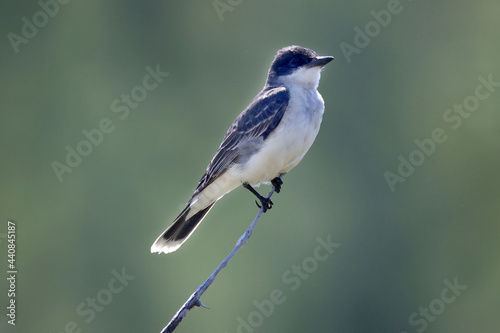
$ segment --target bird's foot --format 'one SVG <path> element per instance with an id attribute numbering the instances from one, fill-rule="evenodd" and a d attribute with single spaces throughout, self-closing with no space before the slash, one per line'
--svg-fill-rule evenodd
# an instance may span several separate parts
<path id="1" fill-rule="evenodd" d="M 276 193 L 280 193 L 281 187 L 281 186 L 283 183 L 282 179 L 279 177 L 275 177 L 271 182 L 273 186 Z"/>
<path id="2" fill-rule="evenodd" d="M 264 208 L 263 209 L 264 214 L 267 210 L 272 208 L 273 203 L 271 199 L 261 196 L 259 198 L 261 205 L 256 201 L 255 201 L 257 206 L 260 208 Z"/>
<path id="3" fill-rule="evenodd" d="M 250 185 L 247 183 L 243 183 L 242 185 L 251 192 L 259 199 L 260 203 L 257 200 L 256 203 L 259 208 L 263 208 L 263 212 L 265 213 L 268 209 L 271 209 L 273 204 L 272 200 L 261 195 Z"/>

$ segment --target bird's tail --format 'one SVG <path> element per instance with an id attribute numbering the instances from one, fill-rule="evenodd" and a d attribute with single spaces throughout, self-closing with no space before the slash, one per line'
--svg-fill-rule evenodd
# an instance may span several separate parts
<path id="1" fill-rule="evenodd" d="M 188 205 L 173 222 L 157 239 L 153 244 L 151 248 L 151 253 L 170 253 L 176 251 L 190 236 L 208 213 L 215 203 L 215 201 L 202 209 L 197 209 L 189 203 Z"/>

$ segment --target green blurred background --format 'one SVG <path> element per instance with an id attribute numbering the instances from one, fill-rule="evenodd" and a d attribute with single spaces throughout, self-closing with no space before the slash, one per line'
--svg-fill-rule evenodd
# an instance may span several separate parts
<path id="1" fill-rule="evenodd" d="M 61 3 L 56 14 L 53 2 L 44 0 L 54 17 L 47 16 L 38 2 L 3 1 L 1 5 L 0 88 L 1 93 L 0 134 L 0 240 L 2 269 L 6 277 L 7 219 L 17 222 L 17 326 L 8 326 L 5 309 L 0 322 L 1 332 L 159 332 L 198 285 L 204 281 L 232 247 L 257 213 L 253 197 L 240 187 L 217 204 L 195 234 L 178 252 L 170 255 L 149 254 L 150 245 L 183 208 L 232 121 L 261 88 L 276 50 L 295 43 L 336 58 L 324 71 L 319 89 L 327 103 L 321 131 L 307 157 L 285 177 L 283 191 L 273 197 L 276 206 L 262 217 L 253 236 L 201 299 L 211 310 L 194 309 L 175 332 L 469 332 L 494 333 L 500 325 L 500 176 L 500 87 L 496 87 L 455 130 L 442 118 L 447 109 L 472 98 L 481 76 L 500 82 L 499 2 L 495 0 L 465 1 L 386 1 L 221 1 L 227 11 L 219 15 L 211 1 L 98 1 Z M 442 128 L 447 138 L 392 192 L 383 174 L 388 171 L 397 174 L 400 155 L 407 159 L 417 147 L 414 141 L 428 139 L 435 128 Z M 74 148 L 106 117 L 115 128 L 60 182 L 51 166 L 54 161 L 65 163 L 67 145 Z M 170 74 L 123 119 L 111 109 L 112 102 L 141 84 L 148 67 L 157 67 Z M 363 30 L 368 23 L 371 41 L 346 58 L 341 45 L 355 46 L 356 26 Z M 341 245 L 321 263 L 313 259 L 318 238 L 328 239 Z M 24 24 L 35 21 L 41 26 L 36 34 L 14 47 L 8 36 L 10 32 L 22 37 Z M 388 6 L 399 10 L 383 28 L 369 12 L 387 10 Z M 267 301 L 274 290 L 280 290 L 285 300 L 271 309 Z M 118 293 L 109 292 L 118 288 L 113 271 L 130 276 Z M 8 305 L 6 278 L 1 281 L 2 309 Z M 444 290 L 456 280 L 466 290 Z M 293 273 L 292 267 L 304 265 L 311 273 Z M 293 277 L 301 283 L 294 291 L 285 277 Z M 90 310 L 89 299 L 98 297 L 96 310 Z M 429 307 L 428 317 L 418 311 Z"/>

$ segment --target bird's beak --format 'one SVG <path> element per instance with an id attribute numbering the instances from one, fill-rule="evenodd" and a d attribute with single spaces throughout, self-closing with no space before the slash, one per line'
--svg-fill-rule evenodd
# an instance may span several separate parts
<path id="1" fill-rule="evenodd" d="M 310 62 L 307 66 L 311 68 L 314 67 L 322 67 L 324 66 L 333 60 L 334 60 L 334 57 L 330 56 L 318 56 L 318 57 Z"/>

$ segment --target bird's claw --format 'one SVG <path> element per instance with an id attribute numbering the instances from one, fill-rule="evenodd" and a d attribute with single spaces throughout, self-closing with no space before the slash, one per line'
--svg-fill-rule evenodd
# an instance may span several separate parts
<path id="1" fill-rule="evenodd" d="M 280 193 L 281 187 L 281 186 L 283 183 L 282 179 L 279 177 L 277 177 L 272 180 L 271 181 L 272 184 L 276 193 Z"/>
<path id="2" fill-rule="evenodd" d="M 264 208 L 263 209 L 264 214 L 267 210 L 272 208 L 273 203 L 271 199 L 269 198 L 261 197 L 263 198 L 259 198 L 261 202 L 262 206 L 256 201 L 255 201 L 257 206 L 258 206 L 260 210 L 260 208 Z"/>

